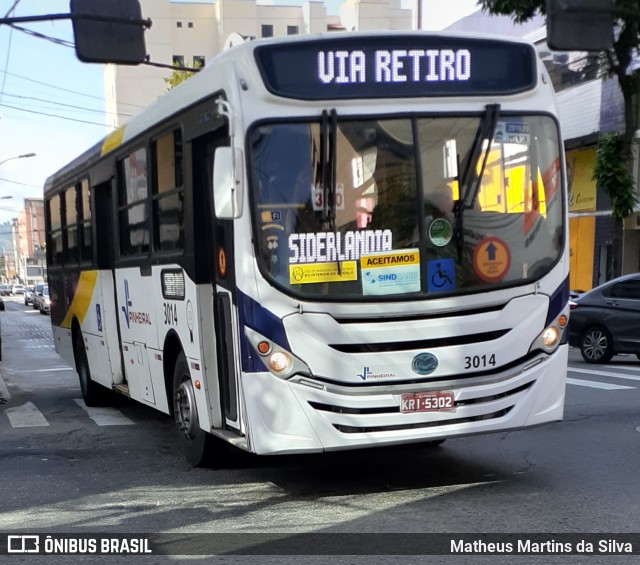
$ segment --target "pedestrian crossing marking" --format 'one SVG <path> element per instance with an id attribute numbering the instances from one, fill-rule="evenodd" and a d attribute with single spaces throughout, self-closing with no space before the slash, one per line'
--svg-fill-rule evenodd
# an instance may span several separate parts
<path id="1" fill-rule="evenodd" d="M 104 407 L 87 407 L 83 399 L 74 399 L 74 402 L 84 410 L 95 423 L 99 426 L 133 425 L 136 423 L 121 413 L 121 412 L 114 408 Z"/>
<path id="2" fill-rule="evenodd" d="M 640 381 L 640 376 L 629 375 L 622 373 L 589 369 L 582 369 L 576 370 L 578 369 L 569 369 L 570 373 L 571 372 L 586 374 L 590 374 L 603 376 L 607 376 L 621 379 L 625 379 L 629 380 Z"/>
<path id="3" fill-rule="evenodd" d="M 35 427 L 44 427 L 50 425 L 44 416 L 33 403 L 30 401 L 19 407 L 7 408 L 6 413 L 11 423 L 12 427 L 16 428 Z"/>
<path id="4" fill-rule="evenodd" d="M 571 378 L 567 377 L 566 382 L 569 384 L 594 388 L 610 390 L 632 389 L 636 387 L 633 387 L 613 384 L 594 381 L 589 381 L 578 379 Z"/>

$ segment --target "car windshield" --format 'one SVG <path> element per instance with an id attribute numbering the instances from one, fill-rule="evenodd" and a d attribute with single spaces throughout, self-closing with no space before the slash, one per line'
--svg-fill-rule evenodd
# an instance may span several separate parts
<path id="1" fill-rule="evenodd" d="M 559 259 L 564 234 L 558 127 L 548 116 L 510 115 L 494 120 L 493 137 L 481 142 L 482 116 L 342 120 L 335 117 L 316 122 L 261 123 L 250 132 L 250 166 L 253 211 L 258 261 L 263 275 L 287 293 L 319 298 L 417 297 L 484 291 L 502 286 L 519 284 L 539 278 Z"/>

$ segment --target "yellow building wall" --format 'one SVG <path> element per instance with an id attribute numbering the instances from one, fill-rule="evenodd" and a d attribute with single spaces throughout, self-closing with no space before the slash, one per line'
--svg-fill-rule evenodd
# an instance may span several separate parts
<path id="1" fill-rule="evenodd" d="M 589 149 L 572 150 L 568 151 L 566 156 L 569 191 L 569 212 L 591 211 L 596 209 L 596 184 L 592 177 L 596 154 L 596 148 L 587 148 Z"/>
<path id="2" fill-rule="evenodd" d="M 584 216 L 569 219 L 570 247 L 570 288 L 573 290 L 590 290 L 592 287 L 593 269 L 595 226 L 595 217 L 591 216 Z"/>

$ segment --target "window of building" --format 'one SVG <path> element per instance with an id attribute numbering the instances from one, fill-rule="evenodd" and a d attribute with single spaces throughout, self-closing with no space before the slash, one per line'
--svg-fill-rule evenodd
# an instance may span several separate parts
<path id="1" fill-rule="evenodd" d="M 196 68 L 203 68 L 205 65 L 205 57 L 203 56 L 194 56 L 193 59 L 193 67 Z"/>
<path id="2" fill-rule="evenodd" d="M 558 92 L 574 86 L 578 84 L 594 80 L 598 77 L 600 65 L 598 53 L 553 51 L 547 46 L 546 41 L 536 43 L 536 49 L 540 58 L 542 59 L 549 73 L 554 89 Z"/>
<path id="3" fill-rule="evenodd" d="M 173 59 L 172 57 L 174 67 L 175 66 L 184 66 L 184 56 L 182 55 L 173 55 Z"/>
<path id="4" fill-rule="evenodd" d="M 146 151 L 143 146 L 119 162 L 119 217 L 120 251 L 122 255 L 142 254 L 148 253 L 150 240 L 149 225 L 147 171 L 147 162 Z"/>
<path id="5" fill-rule="evenodd" d="M 194 26 L 193 22 L 188 22 L 188 28 L 193 28 Z"/>
<path id="6" fill-rule="evenodd" d="M 261 29 L 261 37 L 265 38 L 269 37 L 273 37 L 273 25 L 269 24 L 262 24 Z"/>
<path id="7" fill-rule="evenodd" d="M 79 211 L 80 215 L 79 220 L 81 261 L 93 262 L 92 234 L 91 196 L 90 188 L 88 179 L 83 179 L 80 183 L 80 194 Z"/>
<path id="8" fill-rule="evenodd" d="M 299 26 L 297 26 L 287 25 L 287 35 L 298 35 L 299 33 Z"/>
<path id="9" fill-rule="evenodd" d="M 179 22 L 176 22 L 176 27 L 178 28 L 182 28 L 183 26 L 182 22 L 181 21 L 177 21 Z"/>
<path id="10" fill-rule="evenodd" d="M 153 210 L 154 226 L 154 248 L 159 251 L 172 251 L 184 249 L 184 201 L 183 178 L 183 157 L 182 138 L 180 130 L 175 130 L 152 142 L 152 149 L 154 172 Z"/>

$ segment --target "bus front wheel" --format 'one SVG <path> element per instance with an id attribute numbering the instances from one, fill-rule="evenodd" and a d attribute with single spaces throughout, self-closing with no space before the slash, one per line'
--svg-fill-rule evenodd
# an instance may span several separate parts
<path id="1" fill-rule="evenodd" d="M 180 440 L 184 450 L 187 461 L 193 466 L 207 466 L 211 464 L 215 438 L 200 427 L 195 397 L 195 393 L 186 358 L 182 351 L 176 361 L 173 378 L 173 397 L 174 419 L 178 427 Z"/>

